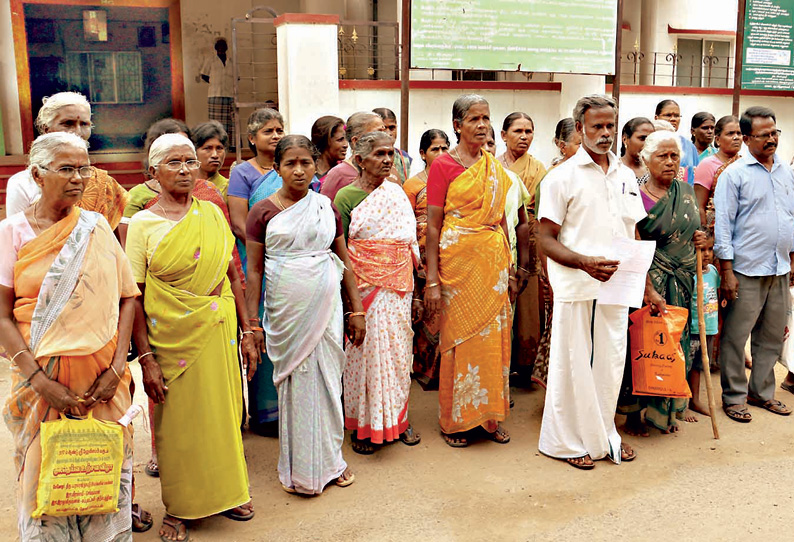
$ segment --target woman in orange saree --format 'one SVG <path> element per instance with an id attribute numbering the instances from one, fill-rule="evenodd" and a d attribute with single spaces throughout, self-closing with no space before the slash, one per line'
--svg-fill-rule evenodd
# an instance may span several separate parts
<path id="1" fill-rule="evenodd" d="M 60 414 L 85 415 L 90 409 L 97 420 L 117 421 L 131 405 L 126 353 L 131 331 L 135 297 L 138 293 L 128 262 L 107 221 L 99 213 L 77 209 L 87 179 L 93 174 L 84 140 L 71 133 L 52 133 L 39 137 L 30 149 L 30 173 L 42 190 L 41 199 L 23 213 L 19 213 L 0 223 L 0 242 L 4 248 L 0 258 L 0 342 L 12 358 L 12 389 L 4 409 L 4 419 L 14 438 L 14 457 L 20 484 L 18 499 L 19 536 L 22 541 L 41 540 L 87 541 L 131 540 L 132 466 L 132 427 L 124 428 L 124 455 L 118 505 L 119 511 L 113 514 L 33 518 L 41 464 L 40 423 L 59 419 Z"/>
<path id="2" fill-rule="evenodd" d="M 502 167 L 493 156 L 481 150 L 489 132 L 490 114 L 488 103 L 481 96 L 469 95 L 458 98 L 453 106 L 453 123 L 460 144 L 448 154 L 438 157 L 432 165 L 428 178 L 427 280 L 425 291 L 426 310 L 441 310 L 440 344 L 441 364 L 439 384 L 440 426 L 446 442 L 453 447 L 468 446 L 468 431 L 481 426 L 492 440 L 506 444 L 510 437 L 501 424 L 509 411 L 509 388 L 511 301 L 516 292 L 516 280 L 511 270 L 510 251 L 504 215 L 506 195 L 511 182 Z"/>

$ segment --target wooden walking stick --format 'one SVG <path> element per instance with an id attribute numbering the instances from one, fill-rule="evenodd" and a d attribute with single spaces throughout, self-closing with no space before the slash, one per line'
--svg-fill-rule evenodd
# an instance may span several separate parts
<path id="1" fill-rule="evenodd" d="M 719 439 L 719 431 L 717 426 L 715 410 L 715 404 L 711 380 L 710 365 L 707 344 L 706 327 L 704 319 L 704 292 L 702 263 L 703 259 L 701 249 L 696 249 L 697 259 L 697 310 L 701 348 L 701 355 L 703 372 L 705 379 L 708 402 L 708 407 L 712 425 L 713 434 L 715 439 Z M 699 393 L 699 390 L 692 390 L 692 393 Z"/>

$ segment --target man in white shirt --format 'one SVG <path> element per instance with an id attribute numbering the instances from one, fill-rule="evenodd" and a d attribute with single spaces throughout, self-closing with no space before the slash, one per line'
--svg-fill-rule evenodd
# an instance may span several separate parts
<path id="1" fill-rule="evenodd" d="M 234 86 L 234 74 L 232 62 L 227 56 L 228 46 L 226 38 L 218 38 L 214 46 L 216 54 L 207 59 L 201 70 L 201 78 L 209 84 L 208 97 L 208 116 L 210 120 L 215 120 L 221 123 L 227 132 L 232 147 L 236 146 L 236 134 L 235 119 L 233 107 Z"/>
<path id="2" fill-rule="evenodd" d="M 636 223 L 646 215 L 634 174 L 610 151 L 616 132 L 617 110 L 614 100 L 602 95 L 591 95 L 578 100 L 573 112 L 576 128 L 582 138 L 582 146 L 574 156 L 549 172 L 542 184 L 539 210 L 541 247 L 548 258 L 549 279 L 554 293 L 554 300 L 548 382 L 538 450 L 546 455 L 564 460 L 579 469 L 593 469 L 594 461 L 608 456 L 616 463 L 633 460 L 637 456 L 628 445 L 622 444 L 614 420 L 625 360 L 628 307 L 597 304 L 600 283 L 609 280 L 620 262 L 603 257 L 609 252 L 613 238 L 635 238 Z"/>

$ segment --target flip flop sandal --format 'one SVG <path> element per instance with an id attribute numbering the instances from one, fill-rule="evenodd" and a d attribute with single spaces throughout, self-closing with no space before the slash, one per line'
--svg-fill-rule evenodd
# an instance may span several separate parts
<path id="1" fill-rule="evenodd" d="M 140 505 L 135 502 L 132 506 L 132 532 L 141 533 L 148 531 L 153 525 L 153 520 L 150 514 L 142 509 Z M 148 514 L 148 522 L 143 519 L 143 514 Z"/>
<path id="2" fill-rule="evenodd" d="M 747 403 L 753 406 L 761 408 L 778 415 L 787 416 L 793 412 L 786 405 L 778 400 L 774 399 L 766 401 L 749 397 L 747 399 Z"/>
<path id="3" fill-rule="evenodd" d="M 177 538 L 177 542 L 186 542 L 189 538 L 189 530 L 186 524 L 182 521 L 176 518 L 163 517 L 163 524 L 168 526 L 172 528 L 176 532 Z M 175 542 L 168 538 L 164 535 L 160 535 L 161 542 Z M 184 538 L 179 539 L 180 527 L 184 527 Z"/>
<path id="4" fill-rule="evenodd" d="M 246 514 L 242 514 L 234 512 L 234 508 L 220 513 L 225 517 L 233 520 L 242 522 L 251 520 L 255 514 L 255 510 L 250 510 L 250 513 Z"/>
<path id="5" fill-rule="evenodd" d="M 747 410 L 746 406 L 742 405 L 723 405 L 723 410 L 727 416 L 731 419 L 740 423 L 748 423 L 752 421 L 752 417 Z"/>
<path id="6" fill-rule="evenodd" d="M 293 488 L 291 488 L 283 484 L 281 486 L 284 491 L 290 494 L 297 494 L 297 491 Z"/>
<path id="7" fill-rule="evenodd" d="M 409 446 L 413 446 L 418 444 L 421 440 L 421 436 L 417 433 L 410 424 L 405 431 L 399 436 L 400 441 Z"/>
<path id="8" fill-rule="evenodd" d="M 575 468 L 582 470 L 591 470 L 595 468 L 595 464 L 592 462 L 588 464 L 581 462 L 577 462 L 580 460 L 584 460 L 584 458 L 588 456 L 584 456 L 576 458 L 569 458 L 563 459 L 565 462 Z"/>
<path id="9" fill-rule="evenodd" d="M 464 437 L 456 437 L 452 435 L 442 433 L 442 437 L 447 445 L 454 448 L 463 448 L 468 446 L 468 440 Z"/>
<path id="10" fill-rule="evenodd" d="M 339 487 L 347 487 L 354 483 L 355 481 L 355 474 L 351 473 L 350 472 L 350 476 L 346 479 L 344 481 L 340 481 L 338 477 L 336 480 L 335 485 Z"/>
<path id="11" fill-rule="evenodd" d="M 510 435 L 506 433 L 502 427 L 498 425 L 498 428 L 493 432 L 489 432 L 483 429 L 485 432 L 488 439 L 497 443 L 502 444 L 506 444 L 510 442 Z"/>
<path id="12" fill-rule="evenodd" d="M 621 462 L 630 462 L 636 459 L 637 455 L 635 450 L 631 449 L 630 451 L 625 448 L 622 443 L 620 447 L 621 455 Z M 623 455 L 626 454 L 626 457 Z"/>
<path id="13" fill-rule="evenodd" d="M 150 460 L 145 467 L 144 471 L 148 476 L 152 477 L 159 478 L 160 474 L 159 473 L 159 469 L 158 464 Z"/>

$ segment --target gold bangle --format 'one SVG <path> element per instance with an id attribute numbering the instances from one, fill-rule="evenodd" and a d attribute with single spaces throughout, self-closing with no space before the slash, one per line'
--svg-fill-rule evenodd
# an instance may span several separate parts
<path id="1" fill-rule="evenodd" d="M 509 277 L 508 281 L 509 280 L 517 281 L 517 278 L 514 276 L 509 276 Z"/>
<path id="2" fill-rule="evenodd" d="M 145 356 L 149 355 L 153 356 L 153 351 L 150 351 L 138 356 L 138 361 L 140 362 Z"/>
<path id="3" fill-rule="evenodd" d="M 522 267 L 517 265 L 517 269 L 522 271 L 526 273 L 530 273 L 528 272 L 530 271 Z"/>
<path id="4" fill-rule="evenodd" d="M 426 284 L 425 288 L 431 288 L 439 286 L 439 283 L 437 282 L 432 282 L 434 283 Z"/>
<path id="5" fill-rule="evenodd" d="M 366 316 L 366 312 L 364 311 L 362 312 L 353 312 L 349 313 L 348 317 L 361 316 Z"/>
<path id="6" fill-rule="evenodd" d="M 111 363 L 110 366 L 110 368 L 113 372 L 119 381 L 123 380 L 117 371 Z"/>
<path id="7" fill-rule="evenodd" d="M 11 359 L 12 362 L 15 362 L 16 358 L 20 355 L 25 352 L 29 352 L 29 350 L 30 349 L 26 348 L 22 350 L 21 350 L 12 356 Z"/>

